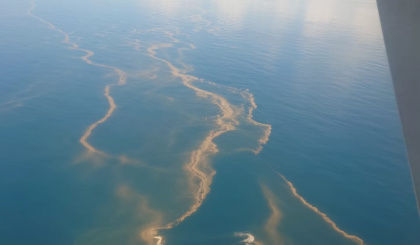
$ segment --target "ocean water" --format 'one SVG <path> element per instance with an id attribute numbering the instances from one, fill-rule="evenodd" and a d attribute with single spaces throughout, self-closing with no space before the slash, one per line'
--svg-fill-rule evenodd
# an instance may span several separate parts
<path id="1" fill-rule="evenodd" d="M 2 0 L 0 7 L 0 244 L 84 245 L 105 244 L 185 245 L 230 244 L 264 245 L 297 244 L 419 244 L 420 219 L 417 210 L 376 4 L 374 0 L 150 0 L 104 1 Z"/>

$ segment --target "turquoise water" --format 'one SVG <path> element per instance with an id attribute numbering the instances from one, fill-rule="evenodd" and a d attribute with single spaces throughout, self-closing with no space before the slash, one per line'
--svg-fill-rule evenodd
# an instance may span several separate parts
<path id="1" fill-rule="evenodd" d="M 5 0 L 0 5 L 0 78 L 0 244 L 204 244 L 417 244 L 420 239 L 420 220 L 418 215 L 375 1 L 325 0 L 290 1 L 286 0 L 222 0 L 64 1 L 41 0 L 34 2 Z"/>

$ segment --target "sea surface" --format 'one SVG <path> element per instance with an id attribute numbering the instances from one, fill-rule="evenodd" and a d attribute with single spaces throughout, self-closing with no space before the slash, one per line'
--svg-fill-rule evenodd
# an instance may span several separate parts
<path id="1" fill-rule="evenodd" d="M 80 0 L 67 1 L 46 0 L 2 0 L 0 4 L 0 245 L 226 245 L 243 244 L 252 245 L 326 244 L 417 245 L 420 240 L 420 224 L 376 4 L 374 0 Z"/>

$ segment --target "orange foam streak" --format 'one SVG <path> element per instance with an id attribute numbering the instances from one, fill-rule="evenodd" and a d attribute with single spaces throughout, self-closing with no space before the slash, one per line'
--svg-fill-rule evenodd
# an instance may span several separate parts
<path id="1" fill-rule="evenodd" d="M 314 212 L 321 216 L 322 219 L 327 223 L 337 232 L 346 238 L 351 240 L 355 242 L 356 244 L 363 245 L 364 241 L 360 238 L 354 235 L 351 235 L 347 233 L 338 227 L 335 223 L 335 222 L 330 219 L 326 214 L 322 212 L 316 207 L 306 201 L 303 197 L 299 195 L 296 189 L 291 182 L 287 180 L 284 176 L 278 173 L 277 173 L 288 185 L 292 193 L 297 199 L 301 201 L 301 203 L 307 207 Z"/>
<path id="2" fill-rule="evenodd" d="M 255 150 L 252 151 L 256 154 L 259 154 L 262 150 L 264 145 L 269 141 L 269 138 L 271 134 L 272 126 L 269 124 L 262 123 L 258 122 L 253 119 L 253 111 L 258 108 L 257 107 L 257 103 L 256 105 L 254 95 L 248 92 L 243 92 L 242 95 L 246 98 L 247 98 L 251 105 L 248 110 L 248 115 L 247 117 L 249 122 L 254 125 L 257 126 L 264 128 L 264 132 L 262 136 L 261 136 L 258 141 L 259 145 Z"/>
<path id="3" fill-rule="evenodd" d="M 110 96 L 110 87 L 113 85 L 107 85 L 105 88 L 105 92 L 104 94 L 106 97 L 110 106 L 105 116 L 99 120 L 89 126 L 88 128 L 80 139 L 79 141 L 88 151 L 101 154 L 105 154 L 104 153 L 98 150 L 87 142 L 87 140 L 90 136 L 93 130 L 100 124 L 104 123 L 113 113 L 117 106 L 116 105 L 114 101 L 113 97 Z"/>
<path id="4" fill-rule="evenodd" d="M 170 229 L 177 225 L 196 212 L 203 202 L 210 191 L 213 176 L 217 173 L 215 170 L 211 168 L 209 161 L 210 156 L 215 154 L 218 152 L 217 145 L 212 141 L 217 137 L 227 132 L 235 129 L 235 126 L 239 124 L 236 118 L 239 114 L 227 100 L 221 96 L 216 94 L 199 88 L 193 85 L 193 82 L 199 80 L 196 77 L 182 73 L 180 69 L 176 68 L 172 63 L 156 56 L 156 50 L 160 48 L 167 48 L 172 46 L 172 44 L 161 44 L 159 45 L 154 45 L 148 49 L 149 56 L 166 64 L 170 69 L 173 76 L 181 79 L 184 86 L 185 86 L 195 91 L 198 96 L 210 98 L 213 104 L 217 105 L 221 111 L 221 115 L 218 115 L 216 122 L 218 128 L 210 131 L 209 133 L 201 143 L 198 148 L 191 153 L 189 162 L 185 165 L 185 169 L 191 174 L 191 176 L 199 180 L 199 185 L 194 196 L 195 201 L 186 212 L 174 221 L 162 227 L 156 227 L 153 229 L 149 230 L 149 235 L 155 238 L 158 245 L 162 245 L 164 241 L 162 236 L 158 235 L 159 230 L 165 230 Z"/>
<path id="5" fill-rule="evenodd" d="M 94 66 L 101 67 L 113 70 L 113 72 L 117 74 L 118 78 L 117 85 L 124 85 L 126 82 L 126 73 L 119 68 L 103 64 L 98 63 L 94 63 L 90 58 L 94 55 L 94 52 L 90 50 L 79 48 L 78 44 L 74 42 L 70 41 L 70 38 L 68 34 L 51 23 L 47 21 L 40 17 L 33 14 L 33 10 L 35 9 L 35 1 L 31 1 L 31 6 L 27 12 L 29 16 L 30 16 L 47 25 L 51 29 L 61 33 L 64 37 L 63 43 L 65 43 L 69 45 L 71 49 L 81 51 L 87 53 L 80 58 L 88 64 Z M 99 125 L 105 122 L 110 118 L 117 107 L 115 102 L 113 98 L 110 94 L 110 90 L 113 84 L 109 84 L 105 86 L 104 96 L 108 99 L 109 107 L 104 117 L 95 122 L 88 127 L 82 136 L 79 141 L 88 151 L 92 153 L 96 153 L 102 155 L 107 155 L 105 153 L 95 148 L 95 147 L 88 143 L 88 139 L 91 135 L 94 129 Z"/>

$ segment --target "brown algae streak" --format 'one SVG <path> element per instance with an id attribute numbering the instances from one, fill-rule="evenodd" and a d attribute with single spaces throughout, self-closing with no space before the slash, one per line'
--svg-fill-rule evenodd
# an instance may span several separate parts
<path id="1" fill-rule="evenodd" d="M 363 240 L 357 236 L 349 234 L 344 231 L 337 226 L 335 222 L 330 219 L 326 214 L 321 211 L 316 207 L 306 201 L 303 197 L 299 195 L 296 189 L 291 182 L 287 180 L 284 176 L 279 173 L 277 173 L 287 184 L 289 187 L 293 195 L 294 196 L 305 206 L 320 216 L 326 223 L 330 225 L 332 229 L 333 229 L 344 237 L 351 240 L 355 242 L 356 244 L 361 245 L 365 244 Z"/>
<path id="2" fill-rule="evenodd" d="M 81 58 L 87 64 L 108 69 L 112 70 L 118 77 L 118 80 L 116 84 L 107 84 L 104 90 L 104 95 L 108 101 L 109 107 L 105 115 L 100 119 L 90 125 L 86 130 L 82 136 L 79 141 L 85 148 L 89 153 L 94 153 L 106 156 L 106 153 L 97 149 L 88 142 L 89 138 L 96 127 L 106 121 L 111 117 L 117 106 L 110 92 L 112 86 L 119 85 L 124 85 L 126 82 L 126 73 L 122 70 L 116 67 L 111 66 L 103 64 L 93 62 L 90 58 L 94 55 L 94 52 L 90 50 L 79 48 L 78 44 L 74 42 L 70 41 L 69 34 L 58 28 L 56 26 L 42 18 L 32 13 L 35 8 L 35 1 L 31 1 L 31 6 L 27 12 L 29 16 L 36 19 L 41 22 L 45 24 L 51 29 L 61 33 L 64 37 L 63 43 L 64 43 L 70 46 L 70 49 L 81 51 L 85 53 Z"/>
<path id="3" fill-rule="evenodd" d="M 247 118 L 250 123 L 256 126 L 263 128 L 263 135 L 259 138 L 258 143 L 258 147 L 252 151 L 256 154 L 259 154 L 262 150 L 264 145 L 269 141 L 269 138 L 271 134 L 272 126 L 269 124 L 258 122 L 253 119 L 253 111 L 258 108 L 257 107 L 254 96 L 250 93 L 248 91 L 242 92 L 242 96 L 246 98 L 250 103 L 251 105 L 248 109 L 248 113 Z"/>
<path id="4" fill-rule="evenodd" d="M 196 92 L 197 96 L 209 98 L 221 111 L 221 115 L 218 115 L 216 122 L 217 128 L 210 131 L 203 141 L 200 144 L 198 148 L 191 153 L 189 162 L 185 166 L 186 171 L 190 174 L 190 182 L 194 183 L 198 180 L 198 187 L 194 195 L 194 202 L 185 213 L 175 220 L 162 227 L 158 227 L 149 230 L 149 235 L 156 239 L 156 244 L 159 245 L 163 244 L 163 237 L 158 235 L 158 231 L 170 229 L 177 225 L 196 212 L 203 202 L 210 191 L 212 179 L 216 172 L 210 165 L 210 157 L 218 152 L 217 145 L 212 141 L 217 137 L 229 131 L 234 130 L 239 123 L 237 119 L 240 111 L 232 105 L 223 97 L 219 95 L 199 88 L 193 85 L 193 82 L 199 80 L 198 78 L 193 76 L 182 73 L 180 69 L 176 68 L 172 63 L 156 56 L 156 49 L 163 48 L 167 48 L 173 46 L 170 44 L 161 44 L 159 45 L 154 45 L 147 50 L 150 57 L 166 64 L 170 69 L 173 76 L 181 79 L 184 86 L 188 87 Z"/>
<path id="5" fill-rule="evenodd" d="M 154 59 L 165 63 L 169 68 L 173 76 L 181 79 L 183 85 L 192 90 L 200 97 L 209 98 L 213 104 L 217 106 L 222 113 L 217 116 L 216 123 L 217 127 L 209 132 L 205 138 L 200 144 L 197 149 L 190 154 L 190 160 L 185 164 L 185 169 L 189 174 L 191 185 L 198 185 L 194 195 L 194 202 L 186 212 L 175 220 L 163 226 L 152 229 L 148 229 L 148 234 L 156 240 L 156 244 L 160 245 L 164 244 L 164 238 L 159 233 L 160 230 L 167 230 L 172 228 L 177 225 L 196 212 L 203 202 L 210 191 L 212 180 L 216 172 L 211 166 L 210 161 L 210 157 L 216 154 L 219 150 L 213 140 L 223 134 L 229 131 L 235 130 L 239 123 L 238 118 L 242 112 L 239 108 L 229 103 L 227 99 L 217 94 L 200 88 L 194 85 L 194 82 L 203 81 L 198 78 L 187 74 L 182 70 L 176 67 L 169 61 L 157 56 L 156 50 L 163 48 L 169 48 L 173 46 L 171 43 L 162 43 L 153 45 L 147 49 L 148 55 Z M 248 112 L 247 118 L 250 123 L 264 128 L 264 134 L 259 140 L 259 146 L 253 153 L 258 154 L 262 149 L 262 145 L 268 141 L 271 130 L 271 125 L 256 122 L 252 117 L 253 110 L 257 108 L 253 95 L 246 91 L 242 95 L 250 101 L 251 106 Z M 194 49 L 195 45 L 189 45 L 190 49 Z M 181 52 L 189 49 L 183 47 Z"/>

